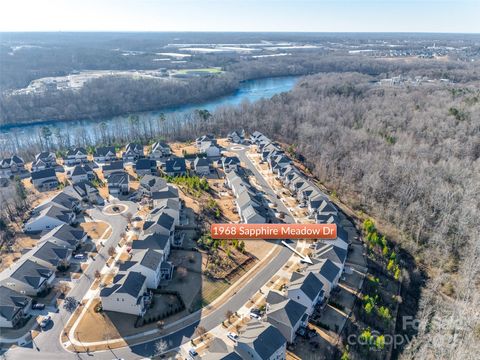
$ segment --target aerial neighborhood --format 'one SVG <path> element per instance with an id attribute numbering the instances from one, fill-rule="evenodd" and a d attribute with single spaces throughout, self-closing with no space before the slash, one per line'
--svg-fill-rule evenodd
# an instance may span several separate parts
<path id="1" fill-rule="evenodd" d="M 105 322 L 106 317 L 113 334 L 108 346 L 120 346 L 123 337 L 145 332 L 154 341 L 159 335 L 159 327 L 200 312 L 205 304 L 221 303 L 230 308 L 225 321 L 225 311 L 205 315 L 218 318 L 215 332 L 201 324 L 193 328 L 190 341 L 175 345 L 179 357 L 209 359 L 286 359 L 289 352 L 304 351 L 311 339 L 320 338 L 318 330 L 330 300 L 338 292 L 339 284 L 351 271 L 347 264 L 354 232 L 344 230 L 345 218 L 311 176 L 301 170 L 280 144 L 256 130 L 248 136 L 243 129 L 231 131 L 225 139 L 205 134 L 188 143 L 153 142 L 149 144 L 129 143 L 122 147 L 106 146 L 87 150 L 82 147 L 74 147 L 58 153 L 40 152 L 28 163 L 16 155 L 0 160 L 0 175 L 4 184 L 16 184 L 35 197 L 19 231 L 29 240 L 29 245 L 2 267 L 0 274 L 0 323 L 3 333 L 11 333 L 27 342 L 30 329 L 38 328 L 68 337 L 65 348 L 88 352 L 87 343 L 103 343 L 102 334 L 92 330 L 86 338 L 78 339 L 79 332 L 93 322 Z M 216 221 L 251 224 L 278 223 L 314 223 L 337 224 L 337 240 L 298 241 L 297 249 L 312 259 L 308 264 L 277 242 L 211 241 L 208 225 Z M 269 274 L 270 283 L 257 283 L 247 299 L 237 295 L 243 275 L 252 272 Z M 341 331 L 341 322 L 329 328 Z M 276 261 L 262 261 L 274 255 Z M 221 290 L 207 291 L 222 284 Z M 73 312 L 78 321 L 69 319 Z"/>

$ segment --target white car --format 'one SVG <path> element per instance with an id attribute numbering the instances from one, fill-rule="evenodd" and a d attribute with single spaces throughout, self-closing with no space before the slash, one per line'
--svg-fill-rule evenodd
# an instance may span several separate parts
<path id="1" fill-rule="evenodd" d="M 85 254 L 76 254 L 74 257 L 74 259 L 79 260 L 83 260 L 85 258 Z"/>
<path id="2" fill-rule="evenodd" d="M 228 332 L 227 337 L 231 340 L 235 342 L 237 341 L 239 337 L 238 334 L 232 332 Z"/>
<path id="3" fill-rule="evenodd" d="M 51 317 L 47 315 L 47 316 L 44 317 L 40 323 L 40 327 L 43 329 L 48 325 L 51 320 Z"/>
<path id="4" fill-rule="evenodd" d="M 251 318 L 259 320 L 261 319 L 261 316 L 258 314 L 250 312 L 249 317 L 250 315 L 250 319 Z"/>

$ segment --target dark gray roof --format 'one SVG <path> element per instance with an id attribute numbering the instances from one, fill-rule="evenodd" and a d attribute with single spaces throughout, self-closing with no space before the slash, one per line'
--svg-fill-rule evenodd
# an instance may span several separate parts
<path id="1" fill-rule="evenodd" d="M 316 264 L 315 260 L 314 263 L 312 270 L 319 271 L 320 274 L 324 277 L 330 282 L 332 283 L 341 270 L 338 266 L 334 264 L 331 260 L 327 259 Z"/>
<path id="2" fill-rule="evenodd" d="M 149 170 L 152 168 L 156 167 L 156 161 L 148 159 L 140 159 L 136 162 L 135 167 L 135 169 L 138 170 Z"/>
<path id="3" fill-rule="evenodd" d="M 102 170 L 104 171 L 108 171 L 123 170 L 123 162 L 122 160 L 118 160 L 116 161 L 112 161 L 111 163 L 104 166 L 103 166 Z"/>
<path id="4" fill-rule="evenodd" d="M 31 298 L 4 286 L 0 286 L 0 315 L 8 321 L 11 321 L 17 312 L 27 306 L 31 300 Z"/>
<path id="5" fill-rule="evenodd" d="M 298 289 L 302 290 L 309 299 L 313 301 L 319 294 L 323 288 L 323 284 L 318 277 L 311 272 L 302 277 L 290 283 L 289 289 Z"/>
<path id="6" fill-rule="evenodd" d="M 114 172 L 107 177 L 107 182 L 110 184 L 114 184 L 112 183 L 119 184 L 123 184 L 128 183 L 129 179 L 129 175 L 125 172 Z"/>
<path id="7" fill-rule="evenodd" d="M 133 259 L 135 262 L 138 258 L 140 264 L 150 269 L 155 270 L 159 267 L 162 261 L 162 253 L 159 252 L 152 249 L 145 249 L 147 250 L 142 250 L 138 252 L 133 255 Z"/>
<path id="8" fill-rule="evenodd" d="M 266 300 L 270 307 L 269 311 L 267 313 L 267 318 L 270 322 L 270 320 L 287 325 L 293 329 L 302 318 L 308 309 L 305 306 L 291 299 L 285 297 L 280 294 L 270 291 L 268 295 Z M 271 293 L 276 294 L 271 296 Z M 269 302 L 269 296 L 271 297 Z"/>
<path id="9" fill-rule="evenodd" d="M 49 241 L 46 241 L 38 246 L 36 250 L 32 255 L 36 258 L 48 262 L 54 266 L 58 266 L 64 261 L 72 254 L 72 250 L 55 244 Z"/>
<path id="10" fill-rule="evenodd" d="M 130 295 L 136 299 L 141 293 L 144 284 L 146 280 L 145 276 L 138 272 L 131 271 L 124 274 L 120 274 L 120 276 L 116 276 L 114 280 L 116 282 L 111 286 L 103 288 L 100 293 L 100 296 L 104 297 L 109 296 L 114 293 L 125 293 Z"/>
<path id="11" fill-rule="evenodd" d="M 197 157 L 194 161 L 194 165 L 196 169 L 199 166 L 210 166 L 210 162 L 209 160 L 205 158 Z"/>
<path id="12" fill-rule="evenodd" d="M 238 157 L 234 156 L 231 156 L 223 158 L 222 162 L 225 164 L 230 165 L 240 164 L 240 161 Z"/>
<path id="13" fill-rule="evenodd" d="M 245 343 L 254 348 L 262 360 L 263 359 L 268 359 L 281 347 L 286 345 L 286 340 L 279 330 L 270 324 L 262 323 L 258 321 L 250 321 L 247 325 L 244 331 L 240 335 L 238 341 L 240 343 Z"/>
<path id="14" fill-rule="evenodd" d="M 56 177 L 56 174 L 54 169 L 52 168 L 48 168 L 46 169 L 37 171 L 33 171 L 31 174 L 31 176 L 32 180 L 36 180 L 49 178 L 52 177 Z"/>
<path id="15" fill-rule="evenodd" d="M 144 176 L 143 176 L 140 181 L 140 185 L 152 191 L 162 189 L 166 187 L 167 186 L 167 182 L 163 179 L 161 177 L 148 174 Z"/>
<path id="16" fill-rule="evenodd" d="M 185 172 L 186 170 L 186 166 L 185 159 L 183 158 L 174 158 L 176 159 L 167 160 L 165 164 L 165 170 L 167 173 L 174 172 Z"/>
<path id="17" fill-rule="evenodd" d="M 171 186 L 169 186 L 167 190 L 161 191 L 154 191 L 152 194 L 152 199 L 156 200 L 172 198 L 176 198 L 179 196 L 178 193 L 178 189 Z"/>
<path id="18" fill-rule="evenodd" d="M 105 147 L 100 147 L 95 150 L 94 156 L 105 156 L 110 152 L 115 155 L 116 154 L 115 147 L 113 146 L 109 146 Z"/>
<path id="19" fill-rule="evenodd" d="M 87 151 L 84 148 L 80 147 L 75 147 L 77 148 L 72 148 L 67 151 L 67 156 L 71 156 L 75 155 L 79 152 L 84 155 L 87 155 Z"/>
<path id="20" fill-rule="evenodd" d="M 159 250 L 164 250 L 170 238 L 166 235 L 155 233 L 145 237 L 142 239 L 138 240 L 134 240 L 132 243 L 132 249 L 150 249 L 148 248 Z"/>
<path id="21" fill-rule="evenodd" d="M 200 358 L 203 360 L 242 360 L 242 358 L 239 354 L 234 351 L 232 346 L 227 345 L 224 341 L 218 338 L 214 338 L 210 343 L 208 347 L 208 351 Z"/>
<path id="22" fill-rule="evenodd" d="M 72 209 L 78 202 L 78 200 L 62 191 L 53 197 L 50 201 L 51 203 L 55 203 L 65 207 L 69 209 Z"/>
<path id="23" fill-rule="evenodd" d="M 66 242 L 74 246 L 77 245 L 80 240 L 85 236 L 85 232 L 80 228 L 75 228 L 71 226 L 66 224 L 61 224 L 63 225 L 58 226 L 44 236 L 48 240 L 49 237 L 54 237 L 58 239 Z"/>
<path id="24" fill-rule="evenodd" d="M 15 270 L 11 273 L 10 277 L 27 284 L 31 286 L 32 288 L 37 289 L 40 287 L 43 282 L 51 276 L 53 272 L 49 269 L 30 260 L 26 260 Z"/>
<path id="25" fill-rule="evenodd" d="M 137 152 L 139 152 L 143 154 L 143 145 L 138 143 L 128 143 L 126 146 L 126 151 L 131 151 L 139 153 Z"/>
<path id="26" fill-rule="evenodd" d="M 71 174 L 73 176 L 86 175 L 87 173 L 85 169 L 82 166 L 78 165 L 76 166 L 75 166 Z"/>
<path id="27" fill-rule="evenodd" d="M 320 250 L 317 254 L 318 258 L 324 259 L 328 259 L 336 263 L 339 263 L 344 264 L 345 261 L 347 256 L 347 250 L 344 249 L 334 245 L 332 245 Z"/>

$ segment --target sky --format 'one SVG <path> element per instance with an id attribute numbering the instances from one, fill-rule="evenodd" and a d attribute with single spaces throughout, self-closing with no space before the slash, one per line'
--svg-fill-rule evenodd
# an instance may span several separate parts
<path id="1" fill-rule="evenodd" d="M 350 32 L 435 32 L 480 33 L 480 0 L 0 0 L 0 31 L 244 31 Z"/>

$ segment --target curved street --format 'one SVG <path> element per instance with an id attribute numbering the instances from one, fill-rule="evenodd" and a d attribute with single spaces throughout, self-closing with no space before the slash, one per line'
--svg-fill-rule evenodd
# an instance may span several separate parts
<path id="1" fill-rule="evenodd" d="M 8 359 L 23 359 L 33 356 L 38 359 L 70 359 L 89 358 L 108 359 L 115 358 L 136 359 L 151 356 L 154 352 L 155 343 L 160 339 L 164 339 L 172 350 L 187 342 L 194 336 L 194 332 L 197 326 L 202 326 L 209 331 L 220 324 L 224 319 L 227 310 L 235 311 L 242 307 L 289 259 L 293 255 L 290 250 L 282 246 L 277 256 L 255 274 L 240 290 L 234 292 L 228 301 L 219 306 L 207 315 L 202 317 L 202 311 L 191 315 L 182 323 L 175 325 L 177 329 L 168 334 L 160 336 L 145 335 L 145 337 L 136 339 L 133 345 L 116 349 L 86 353 L 74 353 L 66 351 L 60 341 L 64 325 L 71 314 L 62 308 L 52 318 L 54 325 L 52 329 L 42 333 L 35 338 L 34 342 L 23 347 L 16 347 L 6 353 Z M 89 212 L 95 218 L 109 223 L 112 228 L 112 234 L 100 252 L 96 260 L 92 262 L 88 269 L 68 295 L 73 297 L 79 301 L 83 299 L 91 284 L 95 271 L 102 269 L 108 256 L 107 252 L 110 246 L 116 246 L 127 223 L 124 216 L 105 215 L 98 207 Z M 286 214 L 284 221 L 292 224 L 294 220 L 289 211 L 247 156 L 246 152 L 248 148 L 241 146 L 233 146 L 227 150 L 235 152 L 248 169 L 254 174 L 266 197 L 277 205 L 278 209 Z M 136 213 L 136 204 L 131 202 L 122 202 L 128 205 L 128 212 Z"/>

